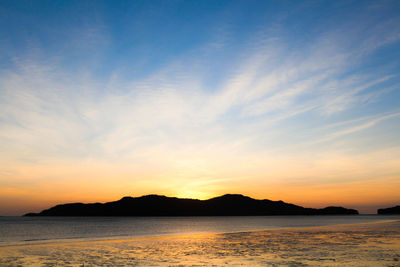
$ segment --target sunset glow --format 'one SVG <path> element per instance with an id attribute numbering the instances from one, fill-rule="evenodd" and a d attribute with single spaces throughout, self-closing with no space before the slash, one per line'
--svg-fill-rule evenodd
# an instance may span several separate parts
<path id="1" fill-rule="evenodd" d="M 28 1 L 1 1 L 0 6 L 1 43 L 0 84 L 0 215 L 19 215 L 29 212 L 37 212 L 56 204 L 70 202 L 103 202 L 117 200 L 125 196 L 156 194 L 186 198 L 206 199 L 228 193 L 238 193 L 259 199 L 281 200 L 308 207 L 321 207 L 336 205 L 357 209 L 362 213 L 375 213 L 377 208 L 400 205 L 400 1 L 306 1 L 302 2 L 230 1 L 53 1 L 35 5 Z"/>

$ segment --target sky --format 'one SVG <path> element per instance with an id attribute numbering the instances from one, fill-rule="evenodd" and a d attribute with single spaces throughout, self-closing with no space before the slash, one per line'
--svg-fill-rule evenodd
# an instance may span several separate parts
<path id="1" fill-rule="evenodd" d="M 103 202 L 117 200 L 124 196 L 137 196 L 153 194 L 190 198 L 206 199 L 227 193 L 238 193 L 259 199 L 281 200 L 303 206 L 316 208 L 335 205 L 358 209 L 362 213 L 376 213 L 376 208 L 400 205 L 400 1 L 394 1 L 62 1 L 15 1 L 1 0 L 0 9 L 0 215 L 19 215 L 29 212 L 36 212 L 57 204 L 71 202 Z"/>

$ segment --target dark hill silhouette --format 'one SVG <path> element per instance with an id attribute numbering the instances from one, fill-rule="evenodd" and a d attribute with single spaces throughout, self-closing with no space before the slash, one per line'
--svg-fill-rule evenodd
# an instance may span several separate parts
<path id="1" fill-rule="evenodd" d="M 396 206 L 394 207 L 379 209 L 377 211 L 378 214 L 400 214 L 400 206 Z"/>
<path id="2" fill-rule="evenodd" d="M 292 204 L 286 203 L 282 201 L 258 200 L 245 196 L 237 194 L 227 194 L 222 196 L 213 198 L 207 200 L 185 199 L 155 195 L 149 195 L 138 197 L 124 197 L 118 201 L 103 203 L 93 203 L 89 204 L 75 203 L 58 205 L 38 213 L 29 213 L 24 216 L 240 216 L 263 215 L 321 215 L 344 214 L 358 214 L 358 210 L 347 209 L 340 207 L 329 207 L 321 209 L 306 208 Z"/>

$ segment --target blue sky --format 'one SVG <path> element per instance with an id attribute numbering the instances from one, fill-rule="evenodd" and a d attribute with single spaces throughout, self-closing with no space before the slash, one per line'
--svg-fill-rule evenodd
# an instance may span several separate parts
<path id="1" fill-rule="evenodd" d="M 391 205 L 399 202 L 400 148 L 400 76 L 400 3 L 396 1 L 85 1 L 1 1 L 0 6 L 0 158 L 0 201 L 14 204 L 0 205 L 0 211 L 9 214 L 40 208 L 62 201 L 106 201 L 125 195 L 137 195 L 149 193 L 205 198 L 221 193 L 242 193 L 260 198 L 280 199 L 310 206 L 333 204 L 352 206 L 368 213 L 378 205 Z M 32 206 L 25 206 L 19 199 L 31 199 Z"/>

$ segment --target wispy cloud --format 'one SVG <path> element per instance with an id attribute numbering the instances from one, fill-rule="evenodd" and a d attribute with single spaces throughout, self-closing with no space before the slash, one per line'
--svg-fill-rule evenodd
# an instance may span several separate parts
<path id="1" fill-rule="evenodd" d="M 303 113 L 312 112 L 317 116 L 325 116 L 350 109 L 365 97 L 362 92 L 397 77 L 390 73 L 381 78 L 375 78 L 374 73 L 343 75 L 354 67 L 355 63 L 350 51 L 335 50 L 332 44 L 340 41 L 323 38 L 313 50 L 304 43 L 304 56 L 296 56 L 284 49 L 284 45 L 277 39 L 265 42 L 257 49 L 252 48 L 243 62 L 233 61 L 238 65 L 232 73 L 220 72 L 226 80 L 215 84 L 212 91 L 203 87 L 207 82 L 202 73 L 191 72 L 184 62 L 175 62 L 140 80 L 119 80 L 115 72 L 106 85 L 85 75 L 70 80 L 71 76 L 54 66 L 39 65 L 28 61 L 18 63 L 16 71 L 9 71 L 1 75 L 2 126 L 2 137 L 6 144 L 19 147 L 17 155 L 21 156 L 22 147 L 28 157 L 39 159 L 34 154 L 40 149 L 49 153 L 46 157 L 55 154 L 89 157 L 113 155 L 117 158 L 154 146 L 167 143 L 177 147 L 183 141 L 185 145 L 215 143 L 235 142 L 241 138 L 248 139 L 250 133 L 230 135 L 231 130 L 251 125 L 257 138 L 257 128 L 265 130 L 266 122 L 278 123 Z M 381 91 L 387 90 L 387 86 L 378 86 L 373 92 L 376 96 Z M 330 135 L 329 139 L 345 135 L 335 133 Z M 377 42 L 374 47 L 378 48 L 386 43 Z"/>
<path id="2" fill-rule="evenodd" d="M 313 141 L 308 144 L 316 144 L 333 140 L 347 135 L 365 130 L 369 128 L 373 127 L 382 121 L 398 117 L 400 116 L 399 112 L 390 114 L 378 116 L 365 122 L 360 123 L 355 125 L 354 124 L 347 128 L 332 132 L 321 138 Z M 345 122 L 348 123 L 350 122 Z"/>

